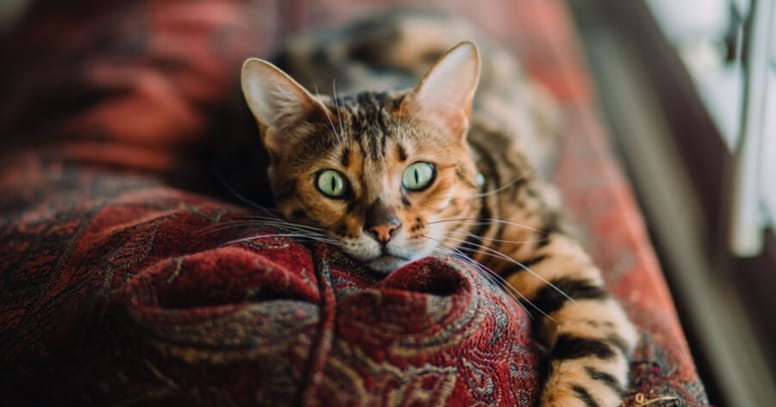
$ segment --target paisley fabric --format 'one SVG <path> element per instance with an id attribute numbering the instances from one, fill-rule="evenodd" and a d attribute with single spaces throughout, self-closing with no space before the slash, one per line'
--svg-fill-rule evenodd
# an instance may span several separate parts
<path id="1" fill-rule="evenodd" d="M 78 191 L 79 199 L 52 197 L 16 225 L 4 224 L 2 236 L 7 251 L 3 257 L 3 363 L 14 367 L 4 371 L 3 384 L 11 400 L 69 404 L 148 404 L 179 403 L 284 405 L 304 401 L 304 405 L 398 405 L 459 403 L 466 405 L 485 403 L 529 404 L 534 396 L 537 363 L 527 335 L 527 316 L 513 301 L 470 270 L 453 261 L 433 259 L 418 262 L 380 281 L 342 255 L 323 244 L 304 245 L 262 228 L 221 228 L 233 219 L 248 215 L 245 211 L 133 177 L 115 177 L 64 169 L 64 180 L 52 174 L 60 169 L 39 167 L 53 182 L 82 180 L 87 188 Z"/>
<path id="2" fill-rule="evenodd" d="M 330 246 L 281 237 L 270 222 L 255 222 L 256 211 L 224 200 L 208 158 L 227 143 L 223 112 L 232 109 L 240 62 L 249 55 L 268 56 L 285 34 L 315 25 L 335 24 L 372 9 L 411 1 L 371 1 L 171 0 L 58 2 L 39 0 L 17 27 L 2 38 L 0 73 L 0 218 L 0 398 L 4 404 L 91 405 L 534 405 L 543 367 L 529 335 L 532 322 L 525 311 L 477 272 L 451 259 L 424 259 L 379 280 Z M 644 333 L 634 361 L 625 404 L 636 405 L 662 398 L 663 405 L 707 405 L 707 401 L 631 193 L 610 150 L 563 3 L 555 0 L 490 1 L 472 10 L 468 1 L 435 1 L 422 3 L 465 13 L 521 56 L 529 73 L 546 83 L 559 99 L 567 117 L 564 148 L 556 176 L 585 242 L 604 272 L 609 286 Z M 237 109 L 233 121 L 250 120 Z"/>

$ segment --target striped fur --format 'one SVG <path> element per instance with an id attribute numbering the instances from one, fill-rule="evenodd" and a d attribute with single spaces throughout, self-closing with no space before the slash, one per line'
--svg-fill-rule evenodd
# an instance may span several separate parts
<path id="1" fill-rule="evenodd" d="M 344 251 L 379 273 L 388 273 L 413 260 L 430 255 L 465 255 L 504 278 L 536 316 L 536 339 L 547 349 L 548 373 L 541 400 L 543 406 L 618 406 L 627 380 L 629 356 L 638 337 L 622 309 L 606 290 L 600 273 L 587 254 L 566 231 L 554 189 L 542 181 L 542 173 L 551 166 L 556 140 L 554 123 L 559 119 L 545 93 L 522 75 L 516 62 L 461 20 L 436 15 L 403 13 L 360 22 L 339 32 L 295 39 L 279 57 L 279 63 L 306 87 L 265 61 L 250 59 L 243 69 L 243 90 L 262 131 L 262 139 L 270 157 L 269 174 L 277 207 L 290 220 L 324 229 Z M 408 189 L 403 177 L 413 163 L 430 163 L 434 169 L 429 186 L 422 190 Z M 444 54 L 460 38 L 475 38 L 485 54 L 481 64 L 477 48 L 467 42 Z M 344 187 L 328 177 L 321 187 L 321 173 L 332 170 L 341 175 Z M 404 91 L 362 91 L 406 87 L 422 78 L 419 84 Z M 409 181 L 419 180 L 420 173 L 410 173 Z M 339 191 L 335 198 L 323 192 Z M 472 98 L 482 72 L 478 93 Z"/>

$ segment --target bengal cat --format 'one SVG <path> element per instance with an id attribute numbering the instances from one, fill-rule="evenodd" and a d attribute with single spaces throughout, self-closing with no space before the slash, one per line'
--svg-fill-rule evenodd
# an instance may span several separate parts
<path id="1" fill-rule="evenodd" d="M 549 369 L 541 397 L 541 406 L 618 406 L 627 381 L 629 358 L 638 336 L 619 304 L 607 292 L 600 273 L 577 241 L 564 231 L 561 213 L 554 190 L 542 181 L 541 170 L 551 162 L 555 116 L 547 95 L 521 73 L 515 61 L 465 23 L 447 16 L 400 14 L 359 22 L 337 33 L 317 34 L 291 42 L 278 59 L 297 79 L 265 60 L 250 58 L 242 69 L 242 88 L 249 107 L 258 122 L 262 141 L 270 160 L 268 174 L 278 211 L 302 230 L 330 242 L 377 273 L 386 274 L 424 256 L 454 256 L 466 260 L 481 271 L 503 277 L 511 291 L 536 315 L 534 331 L 538 342 L 546 348 Z M 483 59 L 474 43 L 465 41 L 445 52 L 455 41 L 472 37 L 482 44 Z"/>

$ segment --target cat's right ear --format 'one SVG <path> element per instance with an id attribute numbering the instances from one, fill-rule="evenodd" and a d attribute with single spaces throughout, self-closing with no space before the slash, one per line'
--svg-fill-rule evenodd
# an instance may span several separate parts
<path id="1" fill-rule="evenodd" d="M 411 115 L 425 117 L 441 125 L 449 131 L 456 141 L 465 141 L 471 115 L 474 96 L 478 85 L 480 73 L 480 58 L 477 46 L 471 42 L 465 41 L 452 48 L 432 66 L 417 86 L 403 102 L 399 111 L 399 115 Z"/>
<path id="2" fill-rule="evenodd" d="M 277 130 L 305 120 L 317 112 L 327 114 L 327 108 L 303 87 L 288 75 L 270 62 L 256 58 L 249 58 L 243 63 L 241 75 L 241 85 L 244 96 L 251 111 L 261 127 L 265 145 L 269 148 L 286 144 L 288 140 L 278 140 L 283 136 Z"/>

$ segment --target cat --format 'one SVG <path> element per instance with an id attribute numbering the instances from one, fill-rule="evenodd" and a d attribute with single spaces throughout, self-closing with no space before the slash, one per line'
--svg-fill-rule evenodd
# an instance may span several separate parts
<path id="1" fill-rule="evenodd" d="M 540 399 L 542 406 L 618 406 L 627 383 L 629 359 L 638 335 L 617 301 L 606 291 L 600 272 L 578 243 L 567 233 L 556 191 L 542 180 L 554 153 L 553 122 L 561 119 L 553 112 L 546 92 L 520 72 L 519 66 L 509 55 L 462 21 L 451 17 L 413 13 L 364 20 L 336 34 L 307 36 L 289 44 L 277 59 L 294 77 L 268 61 L 250 57 L 242 67 L 242 90 L 249 109 L 259 125 L 261 141 L 269 158 L 268 175 L 276 207 L 286 220 L 308 228 L 378 274 L 386 274 L 425 256 L 451 256 L 462 258 L 480 270 L 501 276 L 519 299 L 536 315 L 535 338 L 547 350 L 548 370 Z M 476 38 L 482 49 L 468 40 L 449 48 L 458 37 Z"/>

